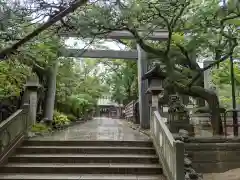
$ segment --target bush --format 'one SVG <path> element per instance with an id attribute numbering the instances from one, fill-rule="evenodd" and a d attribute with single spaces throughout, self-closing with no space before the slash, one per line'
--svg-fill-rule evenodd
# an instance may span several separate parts
<path id="1" fill-rule="evenodd" d="M 35 123 L 37 124 L 33 125 L 31 131 L 37 133 L 46 133 L 50 131 L 51 129 L 44 124 L 42 123 Z"/>
<path id="2" fill-rule="evenodd" d="M 54 117 L 53 115 L 54 122 L 53 126 L 56 126 L 54 127 L 59 128 L 69 125 L 71 121 L 70 121 L 66 115 L 57 111 L 54 111 Z"/>

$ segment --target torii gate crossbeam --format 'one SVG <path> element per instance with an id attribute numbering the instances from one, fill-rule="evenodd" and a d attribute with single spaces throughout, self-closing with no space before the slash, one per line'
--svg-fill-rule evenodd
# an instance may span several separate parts
<path id="1" fill-rule="evenodd" d="M 96 58 L 103 58 L 116 59 L 120 59 L 135 60 L 136 61 L 138 57 L 138 51 L 136 50 L 127 51 L 113 50 L 92 50 L 86 49 L 88 50 L 82 49 L 61 49 L 61 56 L 68 57 L 73 57 L 80 58 L 78 57 Z"/>
<path id="2" fill-rule="evenodd" d="M 149 102 L 147 95 L 144 93 L 147 91 L 148 85 L 147 81 L 142 81 L 141 78 L 147 71 L 147 55 L 138 44 L 137 49 L 137 51 L 123 51 L 101 50 L 87 50 L 65 49 L 63 50 L 61 55 L 63 56 L 78 57 L 79 53 L 82 57 L 98 58 L 102 58 L 125 59 L 132 59 L 132 60 L 136 59 L 138 63 L 138 77 L 139 101 L 140 123 L 141 128 L 146 129 L 150 128 L 150 107 L 148 106 Z M 144 39 L 159 41 L 166 41 L 168 38 L 168 32 L 164 30 L 158 30 L 160 31 L 156 31 L 149 33 L 144 33 L 144 31 L 138 31 L 139 35 L 144 37 Z M 129 32 L 127 31 L 114 31 L 110 33 L 109 33 L 104 36 L 105 39 L 134 39 L 133 35 Z M 61 33 L 61 36 L 66 37 L 78 37 L 77 33 L 71 32 L 67 33 Z"/>

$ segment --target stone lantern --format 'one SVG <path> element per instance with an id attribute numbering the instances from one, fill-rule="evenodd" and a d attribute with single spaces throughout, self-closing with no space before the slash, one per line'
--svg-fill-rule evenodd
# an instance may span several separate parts
<path id="1" fill-rule="evenodd" d="M 148 80 L 148 84 L 149 86 L 146 92 L 146 94 L 150 94 L 152 97 L 152 102 L 151 100 L 152 108 L 156 110 L 158 109 L 158 97 L 163 91 L 164 90 L 162 86 L 163 81 L 165 78 L 166 77 L 163 71 L 161 70 L 160 65 L 159 63 L 155 63 L 154 67 L 147 72 L 147 73 L 143 75 L 142 80 Z"/>
<path id="2" fill-rule="evenodd" d="M 183 129 L 188 131 L 190 135 L 193 135 L 194 133 L 194 129 L 193 125 L 190 124 L 190 120 L 188 111 L 182 103 L 178 95 L 174 94 L 176 95 L 171 95 L 169 100 L 168 119 L 168 123 L 167 123 L 169 128 L 172 133 L 178 133 L 180 129 Z"/>
<path id="3" fill-rule="evenodd" d="M 29 104 L 29 117 L 31 121 L 30 121 L 33 126 L 36 122 L 37 109 L 38 101 L 38 96 L 37 98 L 38 91 L 41 86 L 40 84 L 37 76 L 32 76 L 30 77 L 29 77 L 25 85 L 25 90 L 23 98 L 23 104 Z"/>

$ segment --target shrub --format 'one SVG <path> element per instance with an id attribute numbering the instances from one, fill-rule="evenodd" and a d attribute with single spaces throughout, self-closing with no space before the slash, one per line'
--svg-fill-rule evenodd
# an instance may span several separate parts
<path id="1" fill-rule="evenodd" d="M 53 126 L 57 127 L 55 128 L 60 128 L 70 124 L 70 121 L 66 115 L 57 111 L 54 111 L 54 117 L 53 115 L 54 122 Z"/>

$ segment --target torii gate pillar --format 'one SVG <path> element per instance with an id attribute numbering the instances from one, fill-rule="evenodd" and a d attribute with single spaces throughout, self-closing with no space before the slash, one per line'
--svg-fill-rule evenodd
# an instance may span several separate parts
<path id="1" fill-rule="evenodd" d="M 149 129 L 150 127 L 150 110 L 148 96 L 145 94 L 147 90 L 148 86 L 148 83 L 145 79 L 143 82 L 142 77 L 147 71 L 147 55 L 145 51 L 138 45 L 137 44 L 138 56 L 138 82 L 139 100 L 139 107 L 140 123 L 140 127 L 144 129 Z"/>

